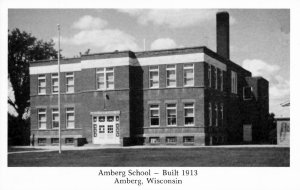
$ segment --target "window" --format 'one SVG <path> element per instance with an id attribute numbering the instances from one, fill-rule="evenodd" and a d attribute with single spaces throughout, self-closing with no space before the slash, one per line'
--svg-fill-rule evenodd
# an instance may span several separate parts
<path id="1" fill-rule="evenodd" d="M 38 138 L 38 144 L 41 145 L 45 145 L 46 143 L 46 138 Z"/>
<path id="2" fill-rule="evenodd" d="M 149 69 L 149 87 L 152 88 L 159 88 L 159 67 L 157 66 L 150 66 Z"/>
<path id="3" fill-rule="evenodd" d="M 46 121 L 47 123 L 46 114 L 46 109 L 44 108 L 40 109 L 38 109 L 38 128 L 41 129 L 46 129 Z"/>
<path id="4" fill-rule="evenodd" d="M 194 143 L 194 137 L 192 136 L 184 136 L 183 139 L 183 143 Z"/>
<path id="5" fill-rule="evenodd" d="M 185 103 L 184 106 L 184 122 L 185 126 L 193 126 L 194 124 L 194 103 Z"/>
<path id="6" fill-rule="evenodd" d="M 59 127 L 59 113 L 58 108 L 53 108 L 52 111 L 52 128 L 54 129 Z"/>
<path id="7" fill-rule="evenodd" d="M 215 68 L 215 88 L 217 91 L 218 87 L 218 70 L 216 66 Z"/>
<path id="8" fill-rule="evenodd" d="M 176 65 L 167 65 L 166 69 L 167 75 L 167 82 L 166 80 L 167 84 L 166 86 L 169 87 L 176 87 Z"/>
<path id="9" fill-rule="evenodd" d="M 74 125 L 75 123 L 75 117 L 74 108 L 66 108 L 66 128 L 68 129 L 72 129 L 76 126 Z"/>
<path id="10" fill-rule="evenodd" d="M 52 86 L 51 91 L 52 89 L 52 94 L 54 94 L 58 93 L 59 87 L 58 77 L 58 73 L 54 73 L 51 75 L 51 79 L 52 83 L 51 81 Z"/>
<path id="11" fill-rule="evenodd" d="M 218 116 L 219 118 L 218 113 L 218 106 L 216 102 L 215 107 L 215 126 L 218 126 Z"/>
<path id="12" fill-rule="evenodd" d="M 74 93 L 74 73 L 72 72 L 70 73 L 66 73 L 66 93 Z"/>
<path id="13" fill-rule="evenodd" d="M 209 109 L 208 107 L 209 111 L 209 126 L 212 126 L 212 105 L 213 104 L 209 103 Z"/>
<path id="14" fill-rule="evenodd" d="M 208 77 L 209 87 L 211 87 L 211 65 L 208 65 Z"/>
<path id="15" fill-rule="evenodd" d="M 231 71 L 231 92 L 237 94 L 237 73 L 233 71 Z"/>
<path id="16" fill-rule="evenodd" d="M 110 67 L 111 68 L 97 68 L 96 72 L 97 78 L 97 89 L 99 90 L 114 89 L 114 69 Z"/>
<path id="17" fill-rule="evenodd" d="M 113 133 L 113 125 L 108 125 L 107 128 L 107 133 Z"/>
<path id="18" fill-rule="evenodd" d="M 223 72 L 221 69 L 220 74 L 220 90 L 223 91 Z"/>
<path id="19" fill-rule="evenodd" d="M 149 140 L 150 144 L 156 144 L 160 143 L 160 138 L 158 137 L 149 137 Z"/>
<path id="20" fill-rule="evenodd" d="M 185 64 L 183 68 L 184 72 L 184 86 L 193 86 L 194 84 L 194 65 L 192 64 Z"/>
<path id="21" fill-rule="evenodd" d="M 175 137 L 166 137 L 166 143 L 169 144 L 175 144 L 177 142 L 177 138 Z"/>
<path id="22" fill-rule="evenodd" d="M 167 125 L 170 126 L 176 126 L 177 122 L 176 119 L 177 115 L 176 110 L 176 104 L 167 104 L 166 108 L 167 116 Z"/>
<path id="23" fill-rule="evenodd" d="M 105 133 L 105 126 L 103 125 L 99 125 L 99 133 Z"/>
<path id="24" fill-rule="evenodd" d="M 44 75 L 39 75 L 38 78 L 38 94 L 46 94 L 46 76 Z"/>
<path id="25" fill-rule="evenodd" d="M 65 140 L 65 144 L 74 144 L 74 138 L 66 138 Z"/>
<path id="26" fill-rule="evenodd" d="M 159 126 L 159 105 L 150 105 L 150 126 Z"/>
<path id="27" fill-rule="evenodd" d="M 243 90 L 243 99 L 246 100 L 251 100 L 252 98 L 252 87 L 244 87 Z"/>
<path id="28" fill-rule="evenodd" d="M 59 142 L 59 138 L 51 138 L 51 144 L 58 144 Z"/>
<path id="29" fill-rule="evenodd" d="M 224 107 L 223 103 L 221 103 L 220 108 L 221 116 L 222 126 L 223 126 L 224 112 Z"/>

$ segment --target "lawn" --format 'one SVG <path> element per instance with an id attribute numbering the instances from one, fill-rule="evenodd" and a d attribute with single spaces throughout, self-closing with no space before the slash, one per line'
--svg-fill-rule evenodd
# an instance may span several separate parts
<path id="1" fill-rule="evenodd" d="M 222 148 L 201 147 L 197 148 L 164 148 L 142 149 L 121 149 L 123 148 L 113 149 L 85 150 L 76 150 L 65 151 L 60 154 L 56 152 L 34 152 L 30 153 L 8 154 L 8 166 L 39 166 L 80 167 L 95 167 L 100 166 L 104 167 L 109 166 L 123 167 L 130 166 L 134 167 L 145 166 L 153 166 L 160 167 L 179 166 L 191 167 L 212 166 L 214 167 L 219 166 L 286 166 L 286 167 L 290 165 L 290 149 L 288 148 L 271 147 L 259 148 Z"/>

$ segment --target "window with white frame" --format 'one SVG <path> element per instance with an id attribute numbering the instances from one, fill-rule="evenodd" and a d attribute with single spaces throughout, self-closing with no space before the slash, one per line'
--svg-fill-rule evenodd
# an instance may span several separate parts
<path id="1" fill-rule="evenodd" d="M 159 67 L 157 66 L 150 66 L 149 69 L 149 87 L 152 88 L 159 88 Z"/>
<path id="2" fill-rule="evenodd" d="M 177 109 L 176 109 L 177 107 L 175 103 L 173 104 L 168 104 L 166 105 L 167 119 L 167 126 L 176 126 L 177 122 Z"/>
<path id="3" fill-rule="evenodd" d="M 54 129 L 59 127 L 59 113 L 58 108 L 53 108 L 52 111 L 52 128 Z"/>
<path id="4" fill-rule="evenodd" d="M 66 108 L 66 127 L 67 129 L 71 129 L 75 128 L 75 114 L 74 107 L 68 107 L 70 108 Z"/>
<path id="5" fill-rule="evenodd" d="M 184 86 L 193 86 L 194 84 L 194 64 L 185 64 L 183 67 L 184 77 L 183 75 L 184 81 Z"/>
<path id="6" fill-rule="evenodd" d="M 46 122 L 47 124 L 46 110 L 45 108 L 41 108 L 39 109 L 38 110 L 38 128 L 41 129 L 46 129 L 46 124 L 47 126 Z"/>
<path id="7" fill-rule="evenodd" d="M 216 102 L 215 107 L 215 126 L 218 126 L 218 118 L 219 120 L 218 111 L 218 105 Z"/>
<path id="8" fill-rule="evenodd" d="M 46 75 L 39 75 L 38 78 L 38 94 L 46 94 Z"/>
<path id="9" fill-rule="evenodd" d="M 150 106 L 150 126 L 159 126 L 159 113 L 160 115 L 159 109 L 159 105 L 157 104 L 153 104 L 151 105 Z"/>
<path id="10" fill-rule="evenodd" d="M 223 91 L 223 72 L 224 71 L 220 70 L 220 90 Z"/>
<path id="11" fill-rule="evenodd" d="M 194 124 L 194 103 L 185 103 L 184 106 L 184 125 L 187 126 L 193 126 Z"/>
<path id="12" fill-rule="evenodd" d="M 215 89 L 218 89 L 218 70 L 216 66 L 215 69 Z"/>
<path id="13" fill-rule="evenodd" d="M 69 72 L 67 73 L 66 74 L 66 92 L 69 93 L 73 93 L 74 91 L 74 72 Z"/>
<path id="14" fill-rule="evenodd" d="M 211 65 L 208 65 L 208 77 L 209 87 L 211 87 Z"/>
<path id="15" fill-rule="evenodd" d="M 51 75 L 51 82 L 52 86 L 51 87 L 52 94 L 54 94 L 58 93 L 59 86 L 58 77 L 58 73 L 54 73 L 52 74 Z"/>
<path id="16" fill-rule="evenodd" d="M 100 90 L 114 89 L 114 68 L 110 67 L 108 68 L 97 68 L 96 72 L 97 78 L 97 89 Z"/>
<path id="17" fill-rule="evenodd" d="M 167 80 L 166 83 L 167 85 L 165 86 L 170 87 L 176 87 L 176 65 L 167 65 L 166 70 L 167 73 L 165 74 L 167 75 L 166 80 Z"/>
<path id="18" fill-rule="evenodd" d="M 233 71 L 231 71 L 231 92 L 237 94 L 237 73 Z"/>
<path id="19" fill-rule="evenodd" d="M 208 106 L 209 112 L 209 126 L 212 126 L 212 105 L 213 104 L 209 103 L 209 108 Z"/>

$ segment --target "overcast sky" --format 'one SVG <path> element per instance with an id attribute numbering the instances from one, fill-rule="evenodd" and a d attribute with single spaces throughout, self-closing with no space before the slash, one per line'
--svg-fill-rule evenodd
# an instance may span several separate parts
<path id="1" fill-rule="evenodd" d="M 200 46 L 206 46 L 215 52 L 216 48 L 216 28 L 215 15 L 218 10 L 206 9 L 179 9 L 175 10 L 161 9 L 120 9 L 37 9 L 33 10 L 25 9 L 10 9 L 8 13 L 8 24 L 9 29 L 18 28 L 31 33 L 39 39 L 57 41 L 57 24 L 60 23 L 61 27 L 61 42 L 62 54 L 67 57 L 72 57 L 76 56 L 90 48 L 92 53 L 96 53 L 109 51 L 129 49 L 135 51 L 144 49 L 144 38 L 146 41 L 146 50 L 181 47 Z M 251 71 L 254 76 L 260 75 L 269 80 L 270 84 L 270 112 L 274 112 L 277 117 L 282 116 L 289 116 L 289 109 L 282 109 L 280 104 L 290 99 L 290 10 L 234 9 L 227 10 L 230 15 L 230 56 L 231 60 L 247 69 Z"/>

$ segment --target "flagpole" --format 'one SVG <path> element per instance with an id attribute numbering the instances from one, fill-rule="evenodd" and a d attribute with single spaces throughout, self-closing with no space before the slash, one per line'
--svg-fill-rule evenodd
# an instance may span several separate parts
<path id="1" fill-rule="evenodd" d="M 60 98 L 61 100 L 60 95 L 60 26 L 59 24 L 57 25 L 58 29 L 58 105 L 59 121 L 59 129 L 58 133 L 59 139 L 59 154 L 61 154 L 61 109 Z"/>

